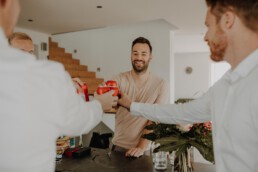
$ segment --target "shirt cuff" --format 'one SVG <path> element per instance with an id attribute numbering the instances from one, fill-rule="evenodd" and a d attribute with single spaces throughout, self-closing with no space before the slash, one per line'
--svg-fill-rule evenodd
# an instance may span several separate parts
<path id="1" fill-rule="evenodd" d="M 132 102 L 130 107 L 130 111 L 133 116 L 141 116 L 140 111 L 140 104 L 142 103 L 138 103 Z"/>

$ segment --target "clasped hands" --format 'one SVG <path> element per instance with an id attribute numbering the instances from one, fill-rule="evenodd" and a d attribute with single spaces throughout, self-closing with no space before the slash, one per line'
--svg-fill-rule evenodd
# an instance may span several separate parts
<path id="1" fill-rule="evenodd" d="M 103 110 L 104 111 L 108 111 L 113 108 L 111 107 L 116 107 L 117 105 L 117 104 L 126 108 L 129 110 L 130 110 L 131 102 L 130 98 L 125 94 L 122 92 L 120 92 L 120 98 L 119 100 L 117 96 L 112 96 L 114 92 L 114 90 L 112 90 L 108 92 L 101 95 L 99 95 L 96 93 L 94 93 L 94 99 L 99 101 L 101 103 Z"/>

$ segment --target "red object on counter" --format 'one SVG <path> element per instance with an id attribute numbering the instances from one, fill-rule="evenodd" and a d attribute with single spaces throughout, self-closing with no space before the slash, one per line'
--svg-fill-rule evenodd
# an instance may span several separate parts
<path id="1" fill-rule="evenodd" d="M 72 158 L 72 153 L 77 151 L 81 148 L 80 147 L 76 147 L 74 148 L 69 148 L 64 152 L 65 156 L 70 158 L 71 156 Z"/>

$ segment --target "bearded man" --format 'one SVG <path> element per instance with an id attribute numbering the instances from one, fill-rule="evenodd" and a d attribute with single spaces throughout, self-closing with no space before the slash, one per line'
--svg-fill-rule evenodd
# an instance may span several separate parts
<path id="1" fill-rule="evenodd" d="M 133 41 L 131 49 L 131 56 L 132 70 L 122 73 L 121 73 L 113 78 L 118 84 L 119 89 L 123 92 L 130 96 L 131 99 L 137 102 L 148 103 L 152 103 L 163 104 L 168 102 L 169 98 L 169 90 L 168 85 L 165 80 L 152 74 L 148 70 L 148 66 L 152 59 L 152 47 L 149 40 L 143 37 L 138 37 Z M 132 116 L 128 109 L 123 107 L 119 107 L 116 114 L 115 130 L 114 135 L 112 142 L 111 149 L 114 151 L 120 151 L 125 152 L 125 156 L 134 157 L 138 157 L 144 154 L 144 152 L 148 150 L 150 141 L 146 139 L 142 138 L 142 134 L 149 132 L 144 127 L 152 122 L 142 117 L 136 117 Z"/>

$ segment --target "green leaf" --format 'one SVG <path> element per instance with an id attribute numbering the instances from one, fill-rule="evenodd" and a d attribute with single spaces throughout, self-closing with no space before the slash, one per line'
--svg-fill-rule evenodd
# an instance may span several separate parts
<path id="1" fill-rule="evenodd" d="M 163 145 L 175 142 L 179 141 L 181 139 L 177 136 L 172 136 L 168 137 L 162 138 L 155 140 L 156 143 L 160 143 L 160 145 Z"/>
<path id="2" fill-rule="evenodd" d="M 196 142 L 193 141 L 189 143 L 194 146 L 195 148 L 196 146 L 197 151 L 198 149 L 201 155 L 202 155 L 205 160 L 206 158 L 206 160 L 211 162 L 214 163 L 214 160 L 213 149 L 208 147 L 204 145 L 202 145 Z"/>
<path id="3" fill-rule="evenodd" d="M 176 142 L 174 144 L 170 144 L 162 145 L 155 149 L 154 148 L 154 153 L 158 152 L 159 151 L 164 151 L 169 152 L 174 151 L 178 149 L 187 143 L 187 141 L 180 141 Z"/>
<path id="4" fill-rule="evenodd" d="M 152 133 L 147 133 L 149 134 L 144 134 L 142 137 L 149 140 L 154 141 L 155 141 L 157 137 L 156 138 L 156 134 Z"/>
<path id="5" fill-rule="evenodd" d="M 178 156 L 187 151 L 187 148 L 190 147 L 186 144 L 182 145 L 181 148 L 180 146 L 176 152 L 176 156 Z"/>

